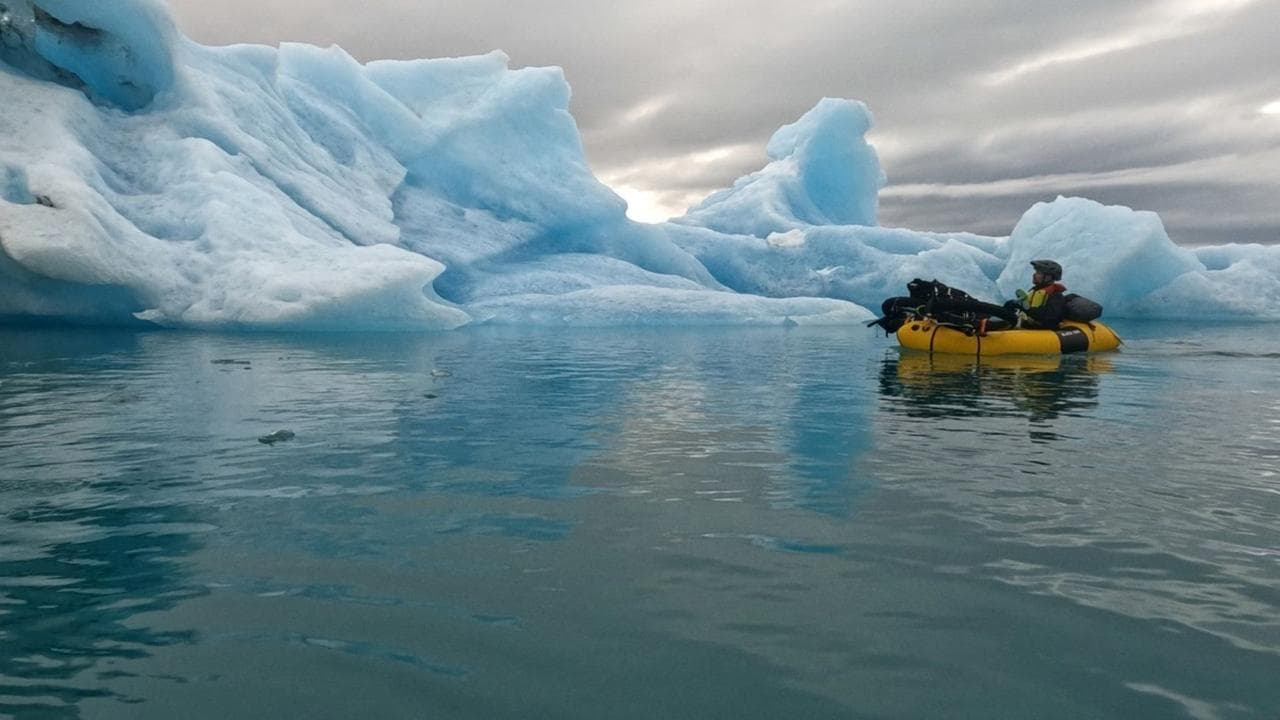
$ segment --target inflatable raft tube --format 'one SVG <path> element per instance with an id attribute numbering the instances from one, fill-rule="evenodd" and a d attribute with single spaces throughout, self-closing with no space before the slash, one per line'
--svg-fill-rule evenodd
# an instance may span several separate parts
<path id="1" fill-rule="evenodd" d="M 1041 355 L 1108 351 L 1117 349 L 1122 341 L 1110 328 L 1096 321 L 1086 323 L 1065 320 L 1057 330 L 1031 329 L 1013 329 L 989 331 L 984 336 L 966 334 L 963 330 L 926 318 L 907 322 L 897 332 L 897 338 L 903 347 L 935 353 L 978 355 L 1035 354 Z"/>

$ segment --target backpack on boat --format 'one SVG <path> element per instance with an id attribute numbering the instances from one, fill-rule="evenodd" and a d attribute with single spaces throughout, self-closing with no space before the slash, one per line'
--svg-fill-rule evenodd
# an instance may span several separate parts
<path id="1" fill-rule="evenodd" d="M 927 281 L 917 278 L 906 284 L 910 297 L 927 301 L 967 301 L 975 299 L 965 292 L 948 286 L 935 279 Z"/>
<path id="2" fill-rule="evenodd" d="M 1096 302 L 1078 294 L 1071 293 L 1064 296 L 1065 304 L 1063 310 L 1065 319 L 1080 322 L 1090 322 L 1100 317 L 1104 308 Z"/>
<path id="3" fill-rule="evenodd" d="M 944 321 L 960 323 L 968 323 L 974 320 L 971 313 L 950 313 L 937 310 L 957 303 L 974 302 L 973 298 L 965 292 L 948 286 L 934 279 L 926 281 L 917 277 L 907 284 L 909 296 L 903 297 L 890 297 L 882 303 L 882 316 L 867 323 L 868 327 L 879 326 L 888 334 L 895 333 L 910 317 L 935 316 Z"/>
<path id="4" fill-rule="evenodd" d="M 925 314 L 926 302 L 918 298 L 906 297 L 890 297 L 883 302 L 881 308 L 882 316 L 867 323 L 868 327 L 879 326 L 888 334 L 894 334 L 910 317 L 918 317 Z"/>

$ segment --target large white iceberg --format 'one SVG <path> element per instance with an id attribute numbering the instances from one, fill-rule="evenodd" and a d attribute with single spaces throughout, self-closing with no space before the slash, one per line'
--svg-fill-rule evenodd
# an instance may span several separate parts
<path id="1" fill-rule="evenodd" d="M 1063 198 L 1029 209 L 1009 238 L 877 227 L 877 194 L 885 182 L 876 153 L 864 138 L 871 116 L 860 102 L 826 98 L 768 144 L 769 163 L 670 223 L 651 225 L 628 221 L 623 200 L 592 176 L 569 107 L 569 88 L 558 68 L 509 69 L 505 55 L 360 64 L 340 49 L 301 45 L 204 47 L 180 35 L 163 4 L 149 0 L 4 0 L 0 12 L 0 319 L 232 329 L 448 329 L 479 322 L 589 325 L 858 323 L 913 277 L 936 278 L 998 301 L 1027 281 L 1029 259 L 1052 256 L 1067 266 L 1066 284 L 1106 305 L 1108 316 L 1279 318 L 1280 248 L 1236 245 L 1190 250 L 1172 244 L 1155 214 Z"/>

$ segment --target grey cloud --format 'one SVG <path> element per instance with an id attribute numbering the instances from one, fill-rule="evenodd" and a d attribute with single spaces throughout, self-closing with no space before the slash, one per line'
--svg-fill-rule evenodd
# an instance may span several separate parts
<path id="1" fill-rule="evenodd" d="M 1158 212 L 1174 242 L 1197 245 L 1243 242 L 1274 244 L 1280 242 L 1280 218 L 1276 217 L 1269 198 L 1252 190 L 1224 183 L 1195 183 L 1180 187 L 1125 186 L 1104 188 L 1080 188 L 1066 184 L 1054 192 L 1012 193 L 975 202 L 972 198 L 897 198 L 890 196 L 881 199 L 880 222 L 887 226 L 917 228 L 928 227 L 940 230 L 964 230 L 989 235 L 1008 235 L 1024 212 L 1035 203 L 1050 201 L 1059 195 L 1088 197 L 1106 204 L 1118 204 Z M 1231 213 L 1221 213 L 1223 198 L 1230 198 L 1234 206 Z"/>

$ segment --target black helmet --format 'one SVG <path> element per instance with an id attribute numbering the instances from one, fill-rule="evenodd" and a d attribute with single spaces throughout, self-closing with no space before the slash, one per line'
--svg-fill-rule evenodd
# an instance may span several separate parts
<path id="1" fill-rule="evenodd" d="M 1055 281 L 1061 280 L 1063 272 L 1062 266 L 1057 261 L 1041 259 L 1031 261 L 1030 264 L 1034 270 Z"/>

